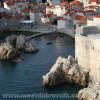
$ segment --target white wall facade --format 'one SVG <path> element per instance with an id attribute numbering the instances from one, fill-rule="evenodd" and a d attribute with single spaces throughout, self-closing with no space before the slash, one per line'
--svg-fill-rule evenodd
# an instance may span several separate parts
<path id="1" fill-rule="evenodd" d="M 39 12 L 30 12 L 30 20 L 34 21 L 32 22 L 37 22 L 37 23 L 41 21 L 41 16 L 43 15 Z"/>
<path id="2" fill-rule="evenodd" d="M 42 24 L 43 23 L 51 22 L 50 21 L 50 19 L 48 18 L 41 17 Z"/>
<path id="3" fill-rule="evenodd" d="M 74 24 L 73 20 L 65 19 L 61 20 L 58 20 L 57 25 L 58 30 L 59 29 L 63 28 L 64 29 L 73 29 L 74 28 Z"/>
<path id="4" fill-rule="evenodd" d="M 100 18 L 98 18 L 94 17 L 96 18 L 91 18 L 87 20 L 87 25 L 89 26 L 93 25 L 91 26 L 98 26 L 99 25 L 100 27 Z"/>
<path id="5" fill-rule="evenodd" d="M 54 14 L 58 16 L 62 16 L 68 11 L 64 8 L 66 7 L 62 7 L 58 5 L 56 6 L 55 6 L 54 10 Z"/>
<path id="6" fill-rule="evenodd" d="M 66 27 L 66 20 L 58 20 L 57 25 L 57 29 L 65 29 Z"/>
<path id="7" fill-rule="evenodd" d="M 46 14 L 50 14 L 54 13 L 54 9 L 52 8 L 46 7 Z"/>

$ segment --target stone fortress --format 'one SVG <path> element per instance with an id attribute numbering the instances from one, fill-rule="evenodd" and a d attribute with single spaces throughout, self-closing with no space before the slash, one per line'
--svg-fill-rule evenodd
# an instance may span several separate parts
<path id="1" fill-rule="evenodd" d="M 96 81 L 100 81 L 100 76 L 99 78 L 100 74 L 100 43 L 99 45 L 100 41 L 100 26 L 87 26 L 83 27 L 80 27 L 80 28 L 76 30 L 75 43 L 75 57 L 77 58 L 78 62 L 82 67 L 88 68 L 92 71 L 90 71 L 90 76 Z"/>
<path id="2" fill-rule="evenodd" d="M 100 100 L 100 43 L 99 45 L 100 41 L 100 25 L 96 25 L 92 26 L 93 25 L 89 26 L 85 26 L 81 27 L 76 30 L 75 41 L 75 56 L 78 62 L 78 64 L 87 69 L 88 67 L 90 71 L 89 74 L 90 79 L 89 84 L 87 88 L 82 89 L 79 91 L 77 96 L 78 100 Z"/>

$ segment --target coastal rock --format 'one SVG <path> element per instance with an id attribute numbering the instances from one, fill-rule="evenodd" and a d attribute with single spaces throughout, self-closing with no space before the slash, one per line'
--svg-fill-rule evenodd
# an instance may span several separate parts
<path id="1" fill-rule="evenodd" d="M 16 48 L 16 49 L 21 50 L 27 52 L 37 52 L 39 50 L 29 41 L 31 40 L 27 39 L 28 38 L 24 35 L 17 36 L 15 35 L 11 35 L 13 36 L 8 36 L 6 39 L 7 43 L 8 42 Z"/>
<path id="2" fill-rule="evenodd" d="M 21 35 L 17 37 L 16 42 L 16 48 L 20 50 L 22 50 L 28 52 L 37 52 L 38 50 L 38 48 L 37 50 L 35 46 L 33 46 L 33 45 L 27 38 L 26 36 L 22 35 Z"/>
<path id="3" fill-rule="evenodd" d="M 85 69 L 78 65 L 76 60 L 71 56 L 70 55 L 67 59 L 65 58 L 59 57 L 56 62 L 52 67 L 50 70 L 50 72 L 49 72 L 45 75 L 43 75 L 43 85 L 46 86 L 54 86 L 62 83 L 66 83 L 68 82 L 78 84 L 84 86 L 86 86 L 88 84 L 89 78 L 89 69 Z"/>
<path id="4" fill-rule="evenodd" d="M 8 36 L 6 39 L 6 43 L 7 42 L 14 46 L 15 47 L 16 46 L 16 42 L 17 36 L 15 35 L 10 35 L 12 36 Z"/>
<path id="5" fill-rule="evenodd" d="M 100 100 L 100 83 L 96 82 L 97 83 L 91 84 L 86 88 L 83 89 L 79 91 L 78 96 L 77 95 L 78 100 Z"/>
<path id="6" fill-rule="evenodd" d="M 0 47 L 0 59 L 3 60 L 16 60 L 20 58 L 21 56 L 20 52 L 17 51 L 16 48 L 15 48 L 10 44 L 8 42 L 6 43 L 2 43 Z"/>

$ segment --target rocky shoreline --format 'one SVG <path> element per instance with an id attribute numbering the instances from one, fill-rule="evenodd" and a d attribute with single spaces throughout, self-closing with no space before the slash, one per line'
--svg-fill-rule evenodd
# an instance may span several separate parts
<path id="1" fill-rule="evenodd" d="M 90 70 L 88 69 L 82 68 L 78 63 L 76 58 L 75 60 L 72 56 L 68 56 L 68 58 L 65 58 L 59 57 L 48 73 L 45 75 L 43 75 L 43 86 L 47 87 L 51 87 L 59 85 L 64 83 L 67 84 L 67 83 L 80 85 L 86 88 L 81 89 L 78 93 L 77 98 L 79 100 L 100 100 L 100 86 L 99 82 L 94 82 L 93 79 L 91 83 L 89 74 Z M 18 35 L 20 36 L 14 35 L 12 35 L 7 37 L 4 43 L 1 43 L 0 48 L 0 60 L 4 60 L 17 61 L 21 60 L 22 58 L 21 52 L 36 53 L 38 50 L 25 35 Z"/>
<path id="2" fill-rule="evenodd" d="M 0 60 L 11 60 L 15 61 L 16 60 L 21 59 L 21 51 L 31 53 L 35 53 L 39 50 L 34 46 L 34 43 L 33 45 L 29 39 L 26 39 L 28 38 L 24 35 L 15 36 L 17 35 L 10 35 L 12 36 L 8 36 L 5 41 L 5 43 L 1 43 L 0 50 Z"/>
<path id="3" fill-rule="evenodd" d="M 96 82 L 96 83 L 89 84 L 89 86 L 88 87 L 81 90 L 79 92 L 77 96 L 78 100 L 100 100 L 100 83 Z"/>
<path id="4" fill-rule="evenodd" d="M 73 83 L 83 86 L 87 86 L 89 81 L 89 69 L 85 69 L 78 65 L 76 60 L 71 56 L 70 55 L 67 59 L 65 58 L 59 57 L 56 62 L 50 70 L 50 72 L 49 72 L 45 75 L 43 75 L 43 86 L 47 86 L 46 87 L 50 86 L 54 86 L 60 84 L 70 82 L 68 83 Z"/>
<path id="5" fill-rule="evenodd" d="M 17 60 L 21 59 L 21 53 L 12 45 L 7 42 L 8 43 L 2 43 L 0 46 L 0 60 Z"/>
<path id="6" fill-rule="evenodd" d="M 78 66 L 77 60 L 75 60 L 72 56 L 68 56 L 68 58 L 65 58 L 59 57 L 55 63 L 50 70 L 50 72 L 49 72 L 45 75 L 43 75 L 43 86 L 47 87 L 51 87 L 56 86 L 63 83 L 72 83 L 70 84 L 74 83 L 78 85 L 80 85 L 84 87 L 83 89 L 78 92 L 77 99 L 80 100 L 100 100 L 100 84 L 99 82 L 95 82 L 92 80 L 91 79 L 89 75 L 90 69 L 88 69 L 82 68 L 79 64 Z"/>

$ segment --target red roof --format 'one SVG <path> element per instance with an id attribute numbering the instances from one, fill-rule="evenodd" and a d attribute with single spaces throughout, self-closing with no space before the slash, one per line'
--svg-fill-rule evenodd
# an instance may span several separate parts
<path id="1" fill-rule="evenodd" d="M 50 17 L 54 14 L 45 14 L 42 16 L 46 17 Z"/>
<path id="2" fill-rule="evenodd" d="M 38 6 L 39 4 L 35 2 L 30 4 L 28 5 L 30 6 Z"/>
<path id="3" fill-rule="evenodd" d="M 52 22 L 47 22 L 47 24 L 52 25 Z"/>
<path id="4" fill-rule="evenodd" d="M 63 1 L 58 5 L 63 6 L 65 6 L 69 4 L 68 2 L 64 1 Z"/>
<path id="5" fill-rule="evenodd" d="M 12 18 L 14 18 L 18 20 L 23 19 L 25 17 L 21 15 L 16 15 Z"/>
<path id="6" fill-rule="evenodd" d="M 29 13 L 30 11 L 30 9 L 24 9 L 23 12 L 25 13 Z"/>
<path id="7" fill-rule="evenodd" d="M 71 2 L 72 4 L 79 3 L 77 4 L 82 4 L 84 3 L 76 0 L 75 0 Z"/>
<path id="8" fill-rule="evenodd" d="M 79 21 L 79 24 L 87 24 L 87 17 L 78 15 L 75 17 L 76 18 L 74 19 Z"/>
<path id="9" fill-rule="evenodd" d="M 96 4 L 100 4 L 100 0 L 90 0 L 89 3 L 92 4 L 90 3 L 95 2 Z"/>
<path id="10" fill-rule="evenodd" d="M 74 13 L 72 11 L 68 11 L 63 15 L 67 16 L 65 15 L 70 15 L 70 16 Z"/>
<path id="11" fill-rule="evenodd" d="M 74 19 L 77 20 L 83 20 L 88 18 L 85 16 L 76 15 Z"/>
<path id="12" fill-rule="evenodd" d="M 96 11 L 92 10 L 78 10 L 75 12 L 83 13 L 94 12 Z"/>
<path id="13" fill-rule="evenodd" d="M 97 15 L 93 17 L 100 18 L 100 15 Z"/>
<path id="14" fill-rule="evenodd" d="M 14 5 L 14 2 L 13 2 L 9 0 L 4 2 L 8 5 Z"/>
<path id="15" fill-rule="evenodd" d="M 58 20 L 65 20 L 65 18 L 61 17 L 59 17 Z"/>
<path id="16" fill-rule="evenodd" d="M 0 12 L 0 16 L 1 16 L 6 19 L 11 19 L 12 18 L 11 14 L 3 12 Z"/>

